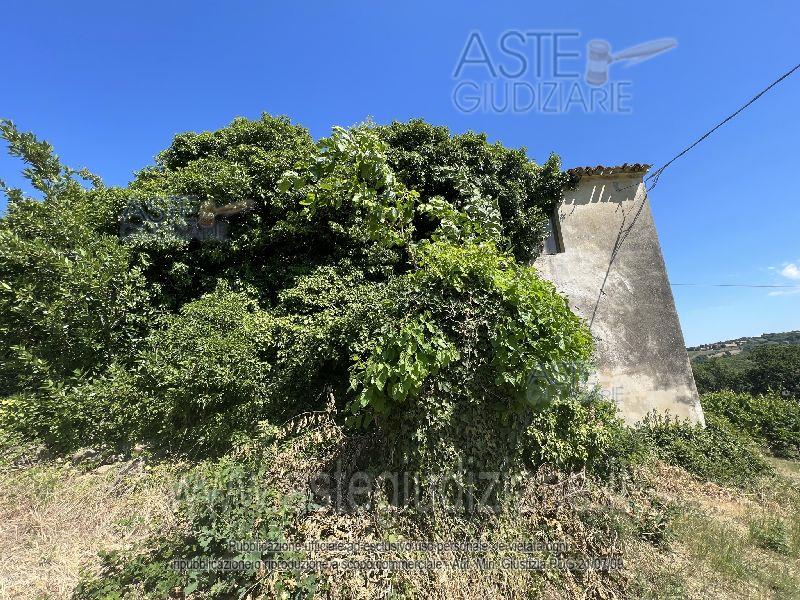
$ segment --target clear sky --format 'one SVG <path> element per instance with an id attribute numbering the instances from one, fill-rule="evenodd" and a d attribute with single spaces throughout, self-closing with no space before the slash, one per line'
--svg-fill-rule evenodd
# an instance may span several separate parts
<path id="1" fill-rule="evenodd" d="M 800 5 L 796 2 L 533 2 L 529 0 L 439 2 L 355 0 L 272 3 L 263 0 L 222 2 L 141 0 L 137 2 L 16 2 L 5 5 L 0 50 L 0 115 L 52 142 L 65 164 L 89 167 L 109 184 L 123 185 L 180 131 L 219 129 L 237 116 L 258 117 L 262 111 L 290 116 L 320 138 L 334 125 L 350 125 L 371 117 L 378 123 L 421 117 L 456 131 L 479 130 L 509 146 L 525 146 L 531 158 L 540 162 L 553 150 L 561 155 L 565 166 L 635 162 L 661 164 L 800 60 Z M 671 281 L 681 283 L 800 284 L 800 204 L 795 186 L 800 162 L 800 76 L 798 72 L 673 166 L 650 195 Z M 688 345 L 800 327 L 800 290 L 712 287 L 675 287 L 675 298 Z M 637 44 L 672 37 L 678 46 L 634 66 L 619 60 L 608 65 L 608 102 L 590 102 L 591 87 L 583 81 L 589 40 L 607 40 L 612 57 Z M 0 176 L 10 184 L 20 184 L 18 161 L 0 156 Z M 531 107 L 531 92 L 569 94 L 578 89 L 571 105 L 559 99 Z M 468 61 L 458 66 L 466 48 Z"/>

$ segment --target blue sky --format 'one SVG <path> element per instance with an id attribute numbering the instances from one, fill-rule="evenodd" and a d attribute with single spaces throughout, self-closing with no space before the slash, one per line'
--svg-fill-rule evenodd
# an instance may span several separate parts
<path id="1" fill-rule="evenodd" d="M 238 116 L 257 117 L 262 111 L 288 115 L 320 137 L 336 124 L 350 125 L 371 117 L 379 123 L 419 116 L 457 131 L 479 130 L 509 146 L 525 146 L 534 161 L 556 151 L 566 166 L 647 162 L 658 166 L 799 60 L 800 5 L 795 2 L 672 2 L 668 3 L 483 1 L 393 3 L 370 1 L 271 3 L 261 1 L 195 2 L 39 2 L 13 3 L 5 8 L 0 48 L 0 114 L 52 142 L 65 164 L 88 167 L 110 184 L 123 185 L 180 131 L 216 129 Z M 668 170 L 650 196 L 671 281 L 689 283 L 800 284 L 800 206 L 794 186 L 800 155 L 800 77 L 797 73 Z M 523 81 L 581 85 L 586 43 L 595 38 L 608 40 L 614 52 L 654 39 L 675 38 L 677 47 L 638 65 L 611 64 L 609 74 L 622 92 L 624 113 L 574 106 L 557 115 L 533 110 L 466 110 L 464 99 L 454 102 L 454 91 L 463 81 L 494 84 L 495 106 L 502 109 L 505 85 Z M 753 288 L 675 287 L 675 297 L 687 344 L 800 328 L 800 292 Z M 491 78 L 487 64 L 470 64 L 454 79 L 457 63 L 471 34 L 479 34 L 495 67 L 520 76 Z M 0 176 L 11 184 L 20 184 L 18 161 L 0 156 Z M 551 66 L 556 52 L 563 53 L 558 72 L 535 72 L 535 55 Z M 498 48 L 504 32 L 512 32 L 505 47 L 526 56 L 527 65 Z M 551 31 L 565 34 L 554 46 Z M 537 55 L 535 40 L 544 40 Z"/>

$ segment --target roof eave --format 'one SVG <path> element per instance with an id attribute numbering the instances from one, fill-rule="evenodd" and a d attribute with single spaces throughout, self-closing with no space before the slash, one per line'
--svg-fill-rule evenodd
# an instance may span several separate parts
<path id="1" fill-rule="evenodd" d="M 644 175 L 650 169 L 651 165 L 641 163 L 625 164 L 614 166 L 603 166 L 603 165 L 579 167 L 568 169 L 567 173 L 577 179 L 592 178 L 612 178 L 623 175 L 628 177 L 638 175 Z"/>

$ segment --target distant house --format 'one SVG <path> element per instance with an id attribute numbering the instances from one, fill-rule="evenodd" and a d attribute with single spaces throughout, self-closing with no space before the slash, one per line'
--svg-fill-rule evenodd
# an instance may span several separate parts
<path id="1" fill-rule="evenodd" d="M 568 299 L 574 311 L 587 320 L 596 341 L 596 382 L 607 396 L 616 402 L 625 420 L 632 424 L 653 410 L 704 423 L 704 417 L 691 369 L 643 179 L 650 165 L 625 165 L 613 167 L 600 166 L 572 169 L 570 173 L 577 181 L 577 188 L 566 193 L 561 204 L 551 218 L 551 234 L 535 264 L 542 276 L 552 281 Z"/>

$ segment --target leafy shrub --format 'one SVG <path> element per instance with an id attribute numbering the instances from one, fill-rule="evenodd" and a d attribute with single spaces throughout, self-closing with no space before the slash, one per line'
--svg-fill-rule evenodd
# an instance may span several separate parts
<path id="1" fill-rule="evenodd" d="M 134 384 L 139 400 L 133 422 L 142 425 L 143 433 L 162 440 L 177 449 L 198 448 L 202 451 L 226 446 L 235 430 L 243 428 L 242 424 L 254 422 L 271 400 L 268 392 L 269 376 L 273 363 L 271 347 L 276 337 L 280 337 L 280 323 L 270 315 L 258 310 L 257 304 L 245 294 L 220 288 L 196 301 L 184 305 L 179 314 L 165 318 L 162 326 L 152 333 L 147 345 L 138 356 Z"/>
<path id="2" fill-rule="evenodd" d="M 255 121 L 237 117 L 228 127 L 212 132 L 188 132 L 177 135 L 170 146 L 159 154 L 154 165 L 138 171 L 128 191 L 136 198 L 189 197 L 198 202 L 210 200 L 222 205 L 232 202 L 251 201 L 252 211 L 230 218 L 230 242 L 226 244 L 175 239 L 153 236 L 136 244 L 134 251 L 146 268 L 145 273 L 159 303 L 174 309 L 215 289 L 218 279 L 247 283 L 257 289 L 261 300 L 268 299 L 292 277 L 292 270 L 304 263 L 310 248 L 327 248 L 323 238 L 302 217 L 302 208 L 297 199 L 280 192 L 278 183 L 286 171 L 292 169 L 295 163 L 317 152 L 308 131 L 282 117 L 276 118 L 265 115 Z"/>
<path id="3" fill-rule="evenodd" d="M 237 411 L 247 422 L 265 401 L 265 378 L 270 366 L 263 349 L 272 330 L 270 321 L 254 313 L 253 302 L 242 294 L 221 291 L 184 306 L 180 314 L 164 318 L 162 327 L 154 330 L 136 355 L 127 360 L 134 368 L 116 362 L 98 376 L 60 386 L 47 386 L 36 395 L 19 395 L 8 398 L 0 405 L 0 421 L 7 428 L 21 431 L 64 449 L 90 444 L 107 445 L 124 445 L 142 437 L 158 438 L 167 446 L 186 451 L 190 448 L 207 450 L 229 442 L 231 434 L 241 425 L 229 417 Z"/>
<path id="4" fill-rule="evenodd" d="M 351 379 L 355 397 L 349 404 L 354 422 L 368 425 L 385 441 L 386 459 L 393 470 L 418 471 L 424 479 L 461 474 L 467 465 L 471 471 L 502 473 L 512 478 L 524 465 L 526 432 L 540 410 L 548 410 L 547 402 L 573 398 L 586 374 L 592 344 L 587 330 L 550 283 L 539 278 L 531 267 L 521 266 L 489 242 L 461 245 L 438 241 L 419 245 L 415 250 L 416 271 L 397 277 L 390 286 L 395 302 L 393 317 L 378 331 L 363 352 L 357 353 Z M 583 464 L 587 458 L 575 455 L 574 460 Z M 576 448 L 590 442 L 576 439 Z"/>
<path id="5" fill-rule="evenodd" d="M 349 354 L 370 332 L 380 307 L 376 294 L 382 286 L 370 286 L 369 291 L 353 277 L 325 269 L 303 279 L 283 296 L 291 312 L 264 311 L 248 293 L 233 291 L 225 285 L 184 306 L 178 314 L 166 316 L 125 364 L 114 363 L 100 375 L 57 388 L 41 390 L 37 395 L 16 395 L 0 402 L 0 425 L 47 441 L 54 446 L 65 449 L 89 444 L 127 446 L 142 438 L 158 441 L 163 448 L 194 455 L 224 453 L 238 432 L 249 433 L 262 418 L 286 419 L 298 413 L 320 406 L 325 387 L 343 394 L 348 384 Z M 349 298 L 343 309 L 336 305 Z M 362 302 L 375 297 L 376 303 Z"/>
<path id="6" fill-rule="evenodd" d="M 298 280 L 298 285 L 282 294 L 285 304 L 282 310 L 264 311 L 249 295 L 221 287 L 182 308 L 180 314 L 165 319 L 165 326 L 152 334 L 149 346 L 139 357 L 136 383 L 141 396 L 148 399 L 136 421 L 149 424 L 148 434 L 163 440 L 181 440 L 181 449 L 193 448 L 193 452 L 224 451 L 236 432 L 252 432 L 256 423 L 265 418 L 284 420 L 302 412 L 323 406 L 326 400 L 322 392 L 327 389 L 343 394 L 347 387 L 349 355 L 379 319 L 381 286 L 359 284 L 358 278 L 328 269 L 324 269 Z"/>
<path id="7" fill-rule="evenodd" d="M 386 126 L 363 125 L 347 130 L 335 127 L 332 135 L 314 144 L 307 131 L 284 118 L 263 117 L 257 120 L 237 119 L 228 127 L 214 132 L 180 134 L 157 159 L 155 166 L 141 170 L 129 190 L 139 196 L 184 195 L 220 203 L 251 200 L 252 210 L 231 220 L 231 242 L 223 248 L 211 243 L 163 247 L 154 239 L 151 247 L 137 248 L 147 264 L 147 277 L 165 303 L 176 306 L 214 288 L 217 277 L 248 283 L 260 292 L 259 300 L 271 300 L 301 272 L 308 272 L 322 263 L 335 264 L 345 259 L 374 276 L 384 277 L 410 268 L 407 242 L 428 239 L 445 215 L 430 212 L 429 206 L 446 205 L 475 222 L 492 222 L 492 231 L 500 230 L 499 247 L 525 262 L 535 254 L 546 233 L 547 217 L 568 182 L 556 155 L 540 166 L 528 160 L 524 149 L 513 150 L 489 143 L 482 134 L 451 135 L 445 127 L 435 127 L 418 120 Z"/>
<path id="8" fill-rule="evenodd" d="M 793 458 L 800 455 L 800 404 L 794 399 L 775 394 L 760 395 L 756 396 L 744 393 L 724 391 L 703 395 L 702 404 L 706 414 L 718 415 L 728 419 L 733 425 L 764 445 L 775 456 L 786 458 Z"/>
<path id="9" fill-rule="evenodd" d="M 604 476 L 626 467 L 635 460 L 635 450 L 626 447 L 630 433 L 618 417 L 616 405 L 591 395 L 580 401 L 574 399 L 558 400 L 536 412 L 526 432 L 525 445 L 531 465 L 547 463 L 567 472 L 584 468 Z"/>
<path id="10" fill-rule="evenodd" d="M 474 206 L 473 213 L 492 214 L 492 209 L 478 209 L 492 204 L 499 215 L 502 232 L 501 249 L 511 252 L 519 262 L 526 262 L 535 256 L 546 233 L 547 217 L 568 184 L 568 175 L 560 171 L 560 159 L 553 154 L 540 167 L 527 158 L 525 149 L 508 149 L 497 143 L 489 145 L 485 134 L 470 132 L 454 136 L 444 127 L 436 127 L 417 119 L 405 123 L 396 122 L 375 129 L 388 146 L 387 159 L 398 178 L 407 187 L 418 192 L 422 204 L 440 196 L 458 210 L 465 211 L 467 206 Z M 423 236 L 435 226 L 420 215 L 415 221 L 419 236 Z"/>
<path id="11" fill-rule="evenodd" d="M 675 464 L 704 479 L 742 486 L 750 485 L 760 476 L 770 473 L 771 469 L 755 445 L 753 440 L 735 428 L 725 417 L 707 414 L 705 427 L 665 416 L 651 414 L 643 421 L 638 433 L 654 450 L 657 456 L 670 463 Z"/>
<path id="12" fill-rule="evenodd" d="M 389 412 L 393 405 L 400 405 L 419 394 L 426 379 L 437 374 L 445 367 L 459 358 L 459 351 L 432 322 L 424 315 L 401 326 L 396 333 L 386 326 L 378 337 L 371 356 L 362 365 L 357 365 L 353 385 L 361 389 L 353 405 L 354 412 L 369 407 L 373 413 L 367 415 L 366 425 L 374 414 L 381 416 Z"/>
<path id="13" fill-rule="evenodd" d="M 371 356 L 357 365 L 352 385 L 360 391 L 355 410 L 367 407 L 380 414 L 389 412 L 392 406 L 407 400 L 411 386 L 416 395 L 420 392 L 426 376 L 434 372 L 439 373 L 436 383 L 437 390 L 446 392 L 457 383 L 448 383 L 447 367 L 464 372 L 465 367 L 486 376 L 489 381 L 481 381 L 481 389 L 468 390 L 485 397 L 489 391 L 482 387 L 487 383 L 493 387 L 496 399 L 506 398 L 507 409 L 512 410 L 521 402 L 534 406 L 554 398 L 569 396 L 586 375 L 592 343 L 587 330 L 550 283 L 539 278 L 531 267 L 519 266 L 509 257 L 498 252 L 492 244 L 457 246 L 442 241 L 422 246 L 418 254 L 419 268 L 413 274 L 399 279 L 396 286 L 401 315 L 420 315 L 398 329 L 385 328 L 374 343 Z M 393 369 L 416 378 L 397 389 L 393 384 L 385 385 Z M 465 313 L 459 320 L 457 313 L 461 306 Z"/>
<path id="14" fill-rule="evenodd" d="M 370 240 L 387 247 L 403 245 L 409 241 L 413 228 L 411 224 L 418 192 L 408 189 L 397 179 L 386 158 L 387 147 L 372 128 L 358 127 L 350 131 L 335 126 L 331 138 L 325 138 L 318 144 L 319 154 L 295 165 L 300 172 L 287 171 L 279 183 L 279 188 L 284 192 L 292 189 L 304 196 L 300 203 L 305 209 L 306 216 L 312 220 L 319 213 L 323 213 L 328 220 L 333 216 L 339 232 L 348 236 L 351 247 Z"/>
<path id="15" fill-rule="evenodd" d="M 128 252 L 113 235 L 120 193 L 104 188 L 98 179 L 86 172 L 78 173 L 60 164 L 49 145 L 30 134 L 22 134 L 8 121 L 0 121 L 0 133 L 8 140 L 10 154 L 21 157 L 29 166 L 24 170 L 34 186 L 45 198 L 41 201 L 25 198 L 20 190 L 8 189 L 0 182 L 0 188 L 10 197 L 7 211 L 0 221 L 0 393 L 8 395 L 20 392 L 35 392 L 43 385 L 57 386 L 77 374 L 100 372 L 116 355 L 124 355 L 144 336 L 152 310 L 144 276 Z M 77 174 L 93 181 L 94 188 L 87 190 L 73 177 Z"/>
<path id="16" fill-rule="evenodd" d="M 3 419 L 25 432 L 65 447 L 90 443 L 123 445 L 141 437 L 155 438 L 162 447 L 193 453 L 222 453 L 238 432 L 251 432 L 258 419 L 284 419 L 321 407 L 329 396 L 350 409 L 351 420 L 382 440 L 395 466 L 437 473 L 471 462 L 476 470 L 522 469 L 525 459 L 522 440 L 550 401 L 571 402 L 586 374 L 593 344 L 588 331 L 553 287 L 527 265 L 545 234 L 544 221 L 568 181 L 554 156 L 541 167 L 529 161 L 522 150 L 508 150 L 478 134 L 454 135 L 421 122 L 341 129 L 314 145 L 306 131 L 285 120 L 264 116 L 258 121 L 239 119 L 218 132 L 180 135 L 127 189 L 109 193 L 96 224 L 87 217 L 90 190 L 68 185 L 69 192 L 79 198 L 86 239 L 108 228 L 132 200 L 150 201 L 182 214 L 186 196 L 219 204 L 249 200 L 253 210 L 232 218 L 230 243 L 189 241 L 156 229 L 145 235 L 101 238 L 107 261 L 121 277 L 101 276 L 126 290 L 123 303 L 114 297 L 98 312 L 111 311 L 109 337 L 93 331 L 82 337 L 97 355 L 79 358 L 90 370 L 67 377 L 65 367 L 34 389 L 7 401 Z M 527 461 L 552 460 L 567 467 L 585 464 L 604 442 L 589 424 L 573 444 L 557 450 L 540 438 Z M 42 147 L 37 165 L 50 174 L 49 149 Z M 576 423 L 592 423 L 596 415 L 575 409 Z M 71 272 L 61 279 L 85 283 L 93 276 Z M 51 305 L 56 292 L 42 289 L 36 294 Z M 3 220 L 3 226 L 18 234 L 16 217 Z M 33 238 L 46 251 L 53 243 L 37 233 Z M 25 210 L 35 214 L 42 205 L 26 200 Z M 69 288 L 68 297 L 93 295 Z M 12 409 L 27 413 L 15 419 Z"/>

